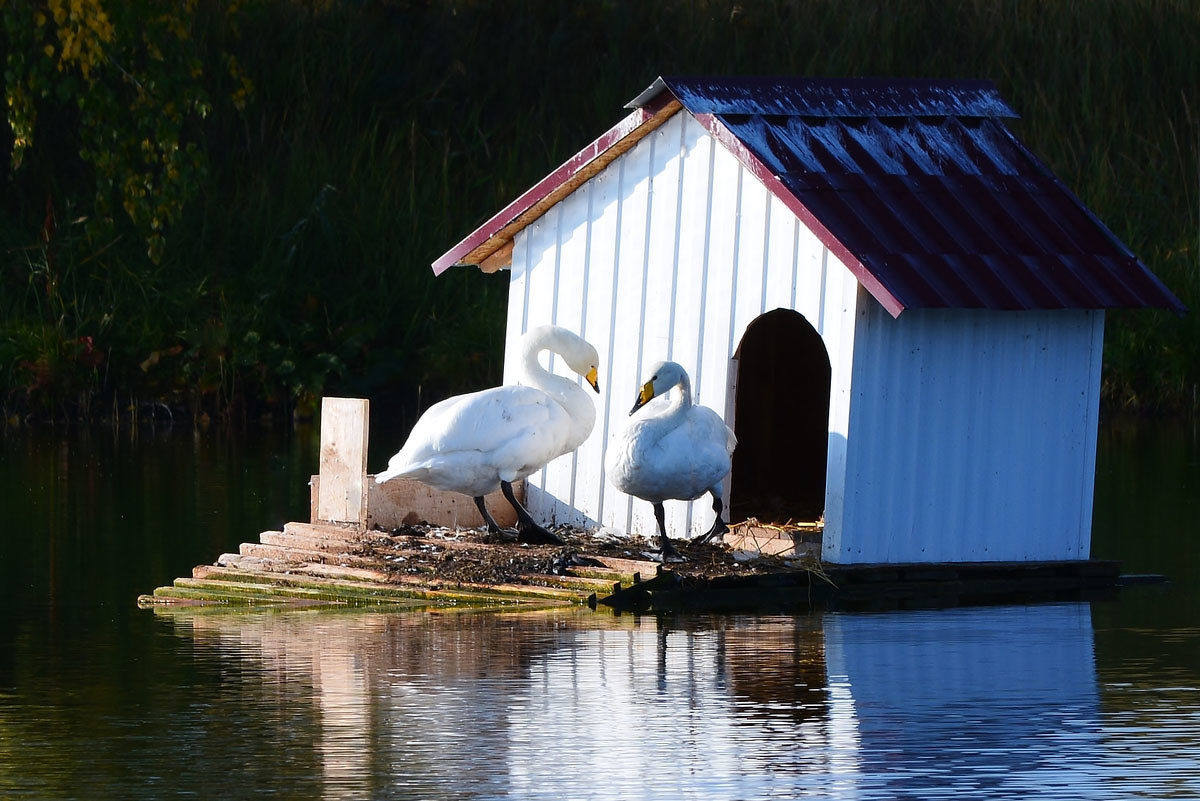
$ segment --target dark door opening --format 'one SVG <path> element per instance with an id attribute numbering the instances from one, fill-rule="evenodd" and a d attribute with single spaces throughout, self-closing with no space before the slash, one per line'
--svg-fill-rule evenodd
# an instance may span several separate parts
<path id="1" fill-rule="evenodd" d="M 776 523 L 817 521 L 824 512 L 831 372 L 829 358 L 821 337 L 800 313 L 778 308 L 759 317 L 749 325 L 735 354 L 738 361 L 735 405 L 735 433 L 739 441 L 733 456 L 730 515 L 733 523 L 755 516 L 759 521 Z"/>

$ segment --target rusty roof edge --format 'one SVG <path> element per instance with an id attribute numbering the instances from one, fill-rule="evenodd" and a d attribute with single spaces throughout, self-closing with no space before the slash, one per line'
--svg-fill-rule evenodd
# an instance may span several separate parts
<path id="1" fill-rule="evenodd" d="M 890 291 L 867 266 L 832 233 L 783 182 L 768 166 L 764 163 L 714 114 L 693 114 L 694 118 L 718 141 L 727 149 L 756 177 L 765 184 L 771 194 L 777 197 L 813 232 L 826 248 L 838 257 L 867 291 L 895 318 L 906 308 L 905 304 Z"/>
<path id="2" fill-rule="evenodd" d="M 486 221 L 431 264 L 434 274 L 439 275 L 451 267 L 478 263 L 512 239 L 525 225 L 504 233 L 504 229 L 569 182 L 584 169 L 602 159 L 608 151 L 631 136 L 641 138 L 660 125 L 678 109 L 678 105 L 665 104 L 655 109 L 641 108 L 635 110 Z M 478 258 L 474 261 L 468 260 L 473 256 Z"/>

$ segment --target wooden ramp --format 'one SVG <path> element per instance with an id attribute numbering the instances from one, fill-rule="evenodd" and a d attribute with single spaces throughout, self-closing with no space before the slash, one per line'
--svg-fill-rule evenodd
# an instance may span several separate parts
<path id="1" fill-rule="evenodd" d="M 293 605 L 385 606 L 406 608 L 467 607 L 541 608 L 584 604 L 638 582 L 643 574 L 652 574 L 657 566 L 652 562 L 601 555 L 583 557 L 569 548 L 471 542 L 450 537 L 424 536 L 420 528 L 397 534 L 324 524 L 289 523 L 280 531 L 263 531 L 257 543 L 242 543 L 237 554 L 222 554 L 213 565 L 197 565 L 189 576 L 138 598 L 139 606 L 176 605 L 262 606 Z"/>

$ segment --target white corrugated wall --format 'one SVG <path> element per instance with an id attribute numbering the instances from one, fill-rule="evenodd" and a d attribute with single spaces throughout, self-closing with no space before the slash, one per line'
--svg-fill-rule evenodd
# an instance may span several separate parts
<path id="1" fill-rule="evenodd" d="M 658 359 L 678 360 L 692 376 L 694 399 L 733 421 L 727 398 L 731 359 L 748 325 L 763 312 L 786 307 L 801 312 L 824 338 L 833 364 L 833 380 L 848 383 L 858 282 L 787 209 L 686 113 L 681 112 L 517 235 L 512 262 L 507 339 L 509 348 L 529 328 L 550 322 L 576 330 L 598 348 L 602 364 L 594 432 L 575 454 L 559 458 L 527 482 L 530 513 L 547 522 L 600 525 L 649 536 L 657 532 L 650 505 L 617 492 L 605 479 L 602 460 L 606 445 L 625 424 L 645 370 Z M 667 527 L 673 537 L 693 536 L 712 524 L 711 502 L 706 496 L 695 503 L 667 502 Z M 835 391 L 830 414 L 831 424 L 844 438 L 850 396 Z M 506 380 L 516 377 L 510 363 Z"/>
<path id="2" fill-rule="evenodd" d="M 845 502 L 840 519 L 826 527 L 823 558 L 839 563 L 1085 559 L 1089 554 L 1103 319 L 1103 311 L 1022 311 L 910 310 L 893 319 L 875 303 L 859 304 L 844 484 Z"/>

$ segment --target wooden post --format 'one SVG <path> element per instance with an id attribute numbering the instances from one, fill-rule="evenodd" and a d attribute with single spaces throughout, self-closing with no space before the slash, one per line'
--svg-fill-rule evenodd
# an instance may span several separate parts
<path id="1" fill-rule="evenodd" d="M 349 523 L 364 529 L 367 521 L 367 455 L 369 412 L 369 400 L 362 399 L 325 397 L 322 401 L 321 424 L 320 477 L 315 521 Z"/>

